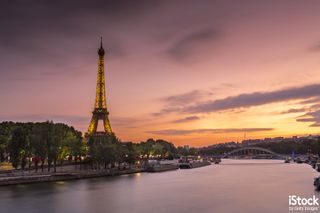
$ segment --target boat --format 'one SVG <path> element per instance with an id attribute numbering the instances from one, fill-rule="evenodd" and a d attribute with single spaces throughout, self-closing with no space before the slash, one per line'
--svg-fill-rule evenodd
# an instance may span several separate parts
<path id="1" fill-rule="evenodd" d="M 304 162 L 299 158 L 297 158 L 296 161 L 296 163 L 300 164 Z"/>
<path id="2" fill-rule="evenodd" d="M 316 190 L 320 190 L 320 175 L 318 178 L 317 176 L 314 180 L 314 185 L 316 188 Z"/>
<path id="3" fill-rule="evenodd" d="M 286 163 L 290 163 L 290 159 L 288 158 L 286 158 L 284 162 Z"/>
<path id="4" fill-rule="evenodd" d="M 176 164 L 154 164 L 156 165 L 148 166 L 147 168 L 147 172 L 162 172 L 167 171 L 176 170 L 180 167 Z"/>
<path id="5" fill-rule="evenodd" d="M 189 169 L 201 167 L 211 165 L 211 163 L 205 159 L 201 159 L 200 157 L 188 156 L 184 156 L 180 158 L 179 163 L 179 168 L 182 169 Z"/>
<path id="6" fill-rule="evenodd" d="M 214 158 L 213 161 L 214 164 L 219 164 L 221 161 L 221 159 L 219 158 Z"/>
<path id="7" fill-rule="evenodd" d="M 197 162 L 185 163 L 180 163 L 179 166 L 180 169 L 189 169 L 201 167 L 211 165 L 211 163 L 207 161 L 201 161 Z"/>
<path id="8" fill-rule="evenodd" d="M 320 172 L 320 163 L 316 163 L 315 166 L 316 171 Z"/>

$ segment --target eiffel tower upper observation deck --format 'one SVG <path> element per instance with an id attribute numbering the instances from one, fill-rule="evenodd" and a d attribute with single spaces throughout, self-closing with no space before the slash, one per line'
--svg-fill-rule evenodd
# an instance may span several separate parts
<path id="1" fill-rule="evenodd" d="M 102 46 L 102 36 L 101 39 L 100 47 L 98 50 L 99 59 L 98 64 L 98 73 L 97 77 L 96 94 L 94 109 L 92 113 L 92 117 L 90 123 L 87 134 L 92 135 L 97 133 L 101 134 L 101 132 L 97 132 L 97 129 L 99 120 L 103 121 L 104 132 L 102 132 L 102 133 L 110 135 L 114 135 L 113 134 L 110 123 L 108 117 L 109 113 L 107 109 L 106 97 L 105 84 L 104 63 L 104 58 L 105 52 Z"/>

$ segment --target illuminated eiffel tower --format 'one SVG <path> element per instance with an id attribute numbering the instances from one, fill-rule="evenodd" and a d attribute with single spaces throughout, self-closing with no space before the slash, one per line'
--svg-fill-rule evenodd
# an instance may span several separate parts
<path id="1" fill-rule="evenodd" d="M 102 46 L 102 36 L 101 39 L 100 47 L 98 50 L 99 59 L 98 66 L 97 84 L 96 89 L 96 95 L 94 109 L 92 113 L 92 117 L 90 123 L 87 133 L 87 135 L 102 134 L 111 135 L 115 134 L 112 131 L 108 116 L 109 114 L 108 109 L 107 111 L 106 97 L 105 84 L 104 63 L 104 58 L 105 52 Z M 99 120 L 103 120 L 103 126 L 104 132 L 97 132 L 97 129 Z"/>

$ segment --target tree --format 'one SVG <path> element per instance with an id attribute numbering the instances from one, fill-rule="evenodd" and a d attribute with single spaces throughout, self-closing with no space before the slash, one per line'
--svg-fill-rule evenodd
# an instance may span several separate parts
<path id="1" fill-rule="evenodd" d="M 26 151 L 25 149 L 28 142 L 28 138 L 27 131 L 22 127 L 18 127 L 13 131 L 10 145 L 10 154 L 12 165 L 14 168 L 18 168 L 18 167 L 20 164 L 23 170 L 25 166 L 26 153 Z"/>
<path id="2" fill-rule="evenodd" d="M 125 154 L 124 157 L 125 157 L 124 161 L 130 165 L 134 164 L 135 163 L 137 158 L 138 158 L 139 154 L 138 146 L 137 145 L 132 143 L 133 142 L 129 142 L 125 144 L 124 145 Z"/>
<path id="3" fill-rule="evenodd" d="M 81 132 L 71 131 L 67 131 L 66 135 L 63 141 L 64 148 L 62 149 L 67 148 L 65 149 L 69 151 L 66 153 L 63 152 L 61 153 L 73 155 L 75 159 L 75 165 L 77 168 L 78 157 L 80 161 L 80 170 L 81 168 L 81 156 L 85 154 L 84 152 L 85 152 L 84 146 L 85 146 L 84 142 L 82 138 Z M 63 155 L 59 157 L 61 158 L 65 158 L 66 156 L 67 155 Z"/>
<path id="4" fill-rule="evenodd" d="M 161 158 L 163 153 L 164 147 L 163 145 L 159 143 L 155 143 L 153 146 L 153 155 L 156 157 L 161 156 Z"/>
<path id="5" fill-rule="evenodd" d="M 57 161 L 62 152 L 60 152 L 64 149 L 63 146 L 64 139 L 66 136 L 67 132 L 63 124 L 59 124 L 53 125 L 53 123 L 50 123 L 49 132 L 49 138 L 48 142 L 51 143 L 47 146 L 49 147 L 48 152 L 48 170 L 50 171 L 51 162 L 53 162 L 54 170 L 55 173 L 56 171 L 56 169 Z"/>
<path id="6" fill-rule="evenodd" d="M 16 168 L 20 165 L 23 169 L 28 162 L 31 169 L 31 163 L 33 160 L 36 171 L 38 171 L 38 165 L 41 160 L 42 172 L 47 159 L 49 172 L 53 162 L 54 167 L 54 171 L 56 171 L 56 161 L 64 162 L 63 161 L 67 155 L 71 154 L 76 157 L 76 162 L 80 158 L 81 162 L 81 155 L 86 153 L 86 147 L 83 142 L 82 133 L 64 124 L 51 122 L 47 121 L 48 122 L 30 123 L 24 123 L 4 122 L 0 123 L 0 161 L 4 161 L 9 152 L 9 156 L 14 159 L 11 160 Z"/>
<path id="7" fill-rule="evenodd" d="M 41 169 L 43 173 L 44 167 L 44 163 L 47 156 L 48 151 L 47 153 L 46 141 L 48 136 L 47 131 L 48 131 L 48 127 L 47 123 L 38 123 L 40 124 L 34 126 L 32 130 L 31 137 L 31 145 L 33 152 L 33 157 L 36 173 L 38 170 L 38 165 L 40 160 L 41 162 Z"/>
<path id="8" fill-rule="evenodd" d="M 3 162 L 5 160 L 6 156 L 7 152 L 8 154 L 9 145 L 10 139 L 11 141 L 12 129 L 10 123 L 6 122 L 0 124 L 0 162 Z"/>
<path id="9" fill-rule="evenodd" d="M 120 141 L 114 136 L 116 135 L 92 135 L 94 136 L 90 136 L 88 143 L 89 147 L 89 154 L 91 159 L 92 167 L 98 169 L 100 169 L 102 164 L 104 164 L 104 165 L 105 170 L 109 164 L 114 165 L 118 160 L 118 163 L 121 159 L 122 154 L 121 153 L 121 148 L 118 141 Z"/>

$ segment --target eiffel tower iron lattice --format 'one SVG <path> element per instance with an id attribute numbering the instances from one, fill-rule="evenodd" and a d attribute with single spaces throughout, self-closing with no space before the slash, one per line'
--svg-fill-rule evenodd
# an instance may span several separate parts
<path id="1" fill-rule="evenodd" d="M 97 129 L 99 120 L 103 120 L 103 124 L 104 134 L 113 135 L 113 134 L 110 123 L 108 117 L 109 113 L 107 109 L 106 96 L 105 83 L 104 62 L 104 58 L 105 52 L 102 46 L 102 36 L 101 39 L 100 47 L 98 50 L 99 59 L 98 64 L 98 73 L 97 77 L 96 94 L 94 109 L 92 112 L 92 116 L 88 130 L 87 134 L 90 135 L 97 134 L 97 133 L 101 134 L 101 132 L 97 132 Z"/>

